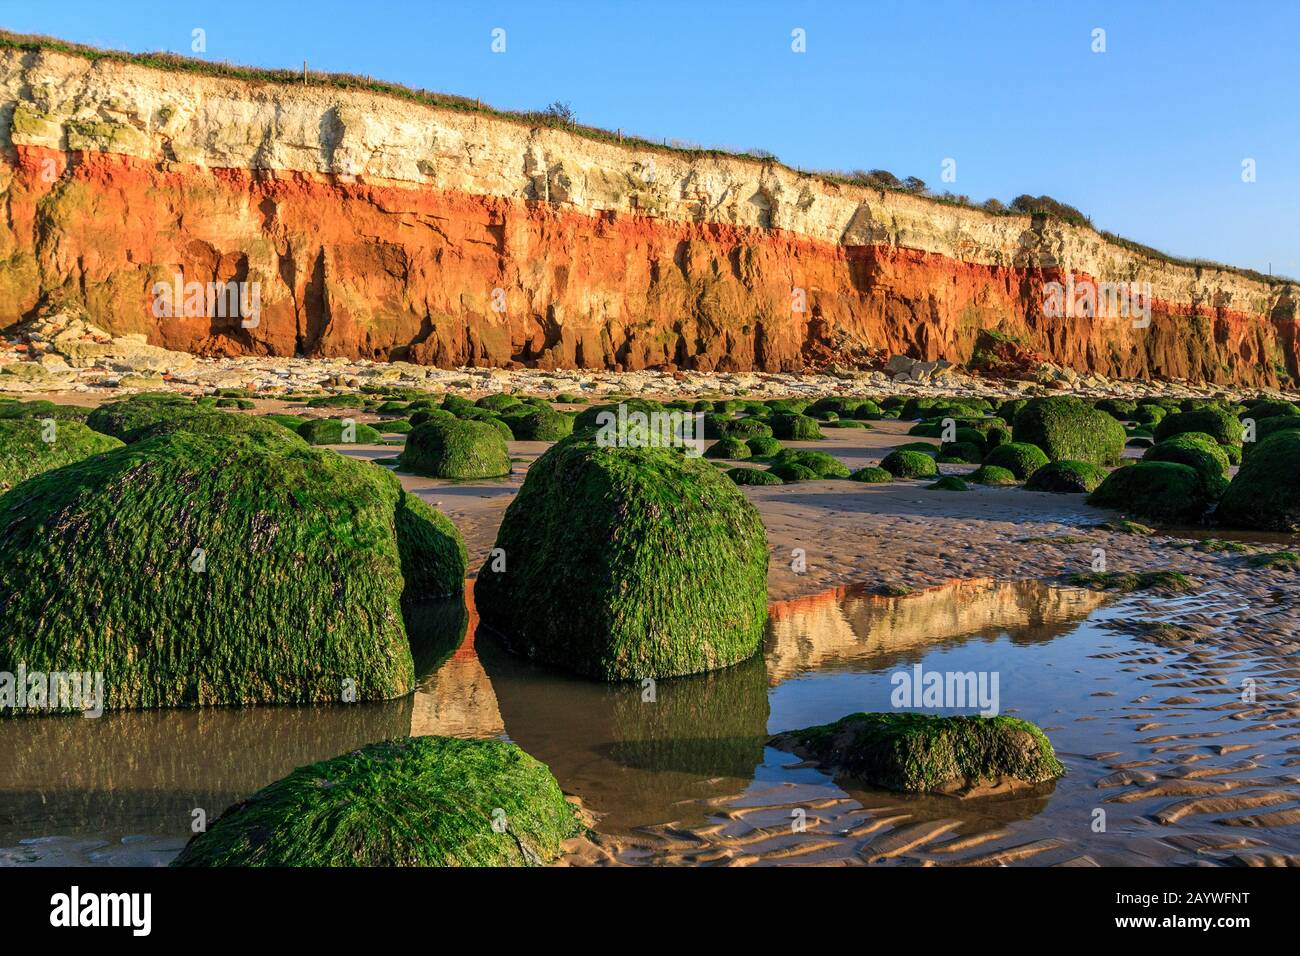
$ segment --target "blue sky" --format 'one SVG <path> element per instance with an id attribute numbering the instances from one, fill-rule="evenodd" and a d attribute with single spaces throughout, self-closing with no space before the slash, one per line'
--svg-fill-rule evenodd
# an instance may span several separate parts
<path id="1" fill-rule="evenodd" d="M 539 0 L 528 2 L 293 2 L 226 0 L 218 3 L 1 0 L 0 25 L 13 31 L 45 33 L 99 46 L 190 53 L 192 29 L 205 29 L 208 58 L 252 65 L 361 73 L 522 110 L 565 99 L 584 123 L 717 146 L 766 148 L 793 166 L 821 169 L 885 168 L 977 199 L 1046 193 L 1084 210 L 1098 226 L 1170 252 L 1300 277 L 1300 2 L 1090 2 L 766 2 Z M 506 53 L 491 52 L 491 31 L 506 30 Z M 805 30 L 806 53 L 791 52 L 791 30 Z M 941 183 L 942 162 L 956 160 L 956 183 Z M 1255 161 L 1256 182 L 1242 182 L 1244 159 Z M 1096 28 L 1105 29 L 1105 53 L 1092 52 Z"/>

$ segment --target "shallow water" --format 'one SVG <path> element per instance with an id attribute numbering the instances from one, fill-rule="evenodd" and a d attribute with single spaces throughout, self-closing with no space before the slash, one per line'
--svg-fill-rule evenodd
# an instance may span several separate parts
<path id="1" fill-rule="evenodd" d="M 1195 615 L 1197 602 L 1126 599 L 1105 606 L 1096 592 L 984 580 L 888 599 L 849 589 L 774 606 L 764 656 L 714 674 L 657 682 L 652 701 L 642 685 L 607 685 L 573 678 L 506 654 L 461 603 L 425 606 L 415 627 L 418 669 L 425 674 L 416 695 L 391 703 L 107 714 L 93 721 L 76 717 L 26 718 L 0 723 L 0 829 L 0 863 L 164 863 L 184 845 L 196 808 L 213 820 L 226 806 L 301 765 L 386 737 L 425 733 L 507 737 L 550 766 L 562 786 L 597 816 L 598 837 L 579 862 L 723 863 L 1000 862 L 1127 864 L 1254 861 L 1262 855 L 1300 855 L 1297 776 L 1300 724 L 1292 704 L 1299 672 L 1241 651 L 1220 651 L 1126 634 L 1109 626 L 1161 610 L 1179 621 Z M 997 674 L 999 710 L 1033 720 L 1048 731 L 1069 774 L 1032 791 L 972 799 L 903 797 L 836 780 L 765 744 L 771 734 L 863 711 L 891 709 L 892 674 L 922 669 Z M 1161 824 L 1160 813 L 1206 795 L 1224 802 Z M 1244 676 L 1260 681 L 1260 704 L 1239 701 Z M 1105 831 L 1095 830 L 1098 809 L 1106 811 Z M 1280 811 L 1282 816 L 1224 823 Z"/>

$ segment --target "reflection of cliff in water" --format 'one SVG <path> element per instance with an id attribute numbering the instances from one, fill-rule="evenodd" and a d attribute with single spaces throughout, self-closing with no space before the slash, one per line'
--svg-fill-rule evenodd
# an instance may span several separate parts
<path id="1" fill-rule="evenodd" d="M 549 766 L 565 791 L 580 796 L 586 806 L 601 815 L 600 829 L 615 832 L 650 823 L 703 815 L 699 806 L 685 807 L 683 801 L 734 795 L 748 785 L 763 757 L 768 715 L 767 679 L 763 660 L 758 658 L 706 675 L 657 681 L 654 702 L 644 699 L 645 691 L 638 683 L 606 684 L 566 675 L 508 654 L 491 635 L 480 629 L 476 647 L 496 694 L 507 735 L 526 751 Z"/>
<path id="2" fill-rule="evenodd" d="M 865 586 L 833 590 L 809 599 L 773 604 L 765 647 L 769 680 L 773 686 L 803 672 L 851 667 L 876 669 L 894 666 L 937 644 L 1008 636 L 1013 643 L 1037 643 L 1059 636 L 1105 601 L 1105 595 L 1091 590 L 1054 587 L 1039 581 L 995 582 L 986 579 L 952 584 L 901 597 L 884 597 L 868 593 Z"/>
<path id="3" fill-rule="evenodd" d="M 303 765 L 336 756 L 375 741 L 409 735 L 416 698 L 410 695 L 393 701 L 292 706 L 230 707 L 107 712 L 100 717 L 27 715 L 0 721 L 0 834 L 6 841 L 41 834 L 189 834 L 193 809 L 203 808 L 210 822 L 229 806 Z M 446 660 L 463 638 L 468 618 L 460 598 L 404 608 L 417 674 Z"/>

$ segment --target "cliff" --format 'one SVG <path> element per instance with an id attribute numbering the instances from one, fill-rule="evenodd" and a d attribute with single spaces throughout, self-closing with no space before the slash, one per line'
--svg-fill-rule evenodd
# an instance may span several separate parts
<path id="1" fill-rule="evenodd" d="M 1297 373 L 1296 288 L 1231 270 L 1174 263 L 1109 242 L 1095 232 L 1041 217 L 994 215 L 907 194 L 846 185 L 748 158 L 659 150 L 361 90 L 216 77 L 56 52 L 0 49 L 0 330 L 54 302 L 74 302 L 113 334 L 143 333 L 151 344 L 203 354 L 342 355 L 443 365 L 800 370 L 811 358 L 854 348 L 966 363 L 981 329 L 999 330 L 1057 363 L 1114 377 L 1161 377 L 1270 387 Z M 1045 315 L 1045 285 L 1068 275 L 1078 281 L 1151 284 L 1152 322 L 1142 329 L 1129 320 Z M 158 315 L 153 290 L 179 275 L 185 283 L 257 282 L 260 306 L 255 324 L 227 315 Z"/>

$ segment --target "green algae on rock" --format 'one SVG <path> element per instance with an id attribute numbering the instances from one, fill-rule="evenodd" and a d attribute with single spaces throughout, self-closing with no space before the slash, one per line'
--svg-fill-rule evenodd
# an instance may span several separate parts
<path id="1" fill-rule="evenodd" d="M 699 673 L 736 663 L 760 651 L 767 614 L 767 549 L 765 531 L 758 512 L 736 485 L 706 462 L 671 449 L 603 447 L 591 441 L 568 439 L 551 448 L 532 465 L 518 494 L 507 509 L 495 543 L 504 555 L 504 571 L 490 556 L 474 582 L 479 617 L 516 653 L 603 680 L 628 680 Z"/>
<path id="2" fill-rule="evenodd" d="M 1154 437 L 1158 443 L 1183 432 L 1199 432 L 1208 434 L 1219 444 L 1241 444 L 1243 437 L 1243 426 L 1233 412 L 1220 406 L 1209 405 L 1203 407 L 1168 415 L 1159 421 L 1155 427 Z"/>
<path id="3" fill-rule="evenodd" d="M 938 471 L 934 458 L 925 452 L 896 449 L 884 457 L 878 466 L 898 478 L 922 478 L 936 476 Z"/>
<path id="4" fill-rule="evenodd" d="M 1207 497 L 1213 500 L 1219 499 L 1229 483 L 1230 465 L 1229 458 L 1224 449 L 1231 446 L 1220 446 L 1208 434 L 1196 432 L 1182 432 L 1155 444 L 1144 453 L 1143 461 L 1169 461 L 1184 464 L 1195 469 L 1200 476 Z"/>
<path id="5" fill-rule="evenodd" d="M 505 476 L 511 471 L 507 443 L 491 424 L 470 420 L 447 420 L 439 419 L 426 422 L 414 428 L 408 435 L 399 468 L 428 477 L 451 479 L 472 479 Z"/>
<path id="6" fill-rule="evenodd" d="M 1001 784 L 1035 785 L 1058 778 L 1065 772 L 1046 736 L 1036 725 L 1014 717 L 938 716 L 909 712 L 852 714 L 833 723 L 780 734 L 769 745 L 817 761 L 825 767 L 857 778 L 872 785 L 896 791 L 955 793 Z"/>
<path id="7" fill-rule="evenodd" d="M 1069 460 L 1057 460 L 1049 463 L 1035 470 L 1030 476 L 1025 485 L 1026 490 L 1059 493 L 1088 493 L 1093 491 L 1104 481 L 1108 474 L 1106 469 L 1089 462 Z"/>
<path id="8" fill-rule="evenodd" d="M 546 441 L 550 442 L 557 441 L 571 434 L 574 427 L 574 416 L 568 415 L 548 409 L 532 409 L 516 414 L 510 414 L 505 420 L 515 440 Z"/>
<path id="9" fill-rule="evenodd" d="M 738 438 L 723 438 L 708 447 L 704 452 L 704 457 L 711 459 L 734 460 L 744 460 L 750 458 L 752 454 L 746 442 Z"/>
<path id="10" fill-rule="evenodd" d="M 1043 450 L 1032 444 L 1021 442 L 1010 442 L 992 448 L 984 458 L 983 465 L 994 466 L 1011 471 L 1018 480 L 1026 480 L 1036 471 L 1048 463 L 1049 459 Z"/>
<path id="11" fill-rule="evenodd" d="M 725 475 L 738 485 L 781 485 L 785 483 L 780 476 L 770 471 L 765 471 L 753 468 L 743 467 L 735 467 L 724 471 Z"/>
<path id="12" fill-rule="evenodd" d="M 95 431 L 78 421 L 17 418 L 0 420 L 0 493 L 29 478 L 97 454 L 123 447 L 121 440 Z"/>
<path id="13" fill-rule="evenodd" d="M 1031 399 L 1016 413 L 1013 426 L 1013 442 L 1035 445 L 1051 460 L 1074 460 L 1109 466 L 1117 465 L 1121 459 L 1126 439 L 1125 429 L 1114 417 L 1089 405 L 1080 399 L 1065 396 Z"/>
<path id="14" fill-rule="evenodd" d="M 386 741 L 300 768 L 225 811 L 205 832 L 191 839 L 173 866 L 520 866 L 550 863 L 561 855 L 563 841 L 581 832 L 580 820 L 548 768 L 515 745 L 504 741 L 429 736 Z"/>
<path id="15" fill-rule="evenodd" d="M 792 440 L 805 441 L 820 440 L 824 438 L 816 419 L 804 415 L 785 412 L 772 414 L 771 423 L 772 435 L 779 440 Z"/>
<path id="16" fill-rule="evenodd" d="M 1009 469 L 995 465 L 984 464 L 965 477 L 967 481 L 985 485 L 1004 486 L 1017 484 L 1017 479 L 1014 473 Z"/>
<path id="17" fill-rule="evenodd" d="M 1089 505 L 1114 508 L 1128 514 L 1172 522 L 1199 520 L 1211 504 L 1200 476 L 1194 468 L 1181 463 L 1160 461 L 1140 461 L 1112 471 L 1087 499 Z"/>
<path id="18" fill-rule="evenodd" d="M 179 417 L 210 414 L 209 410 L 192 403 L 182 396 L 173 394 L 140 394 L 118 401 L 101 405 L 87 415 L 86 424 L 92 429 L 130 443 L 138 439 L 145 429 L 160 422 Z"/>
<path id="19" fill-rule="evenodd" d="M 965 491 L 969 490 L 967 484 L 960 477 L 952 475 L 939 477 L 941 478 L 925 487 L 931 490 L 960 491 Z"/>
<path id="20" fill-rule="evenodd" d="M 1257 529 L 1291 531 L 1300 530 L 1300 431 L 1281 431 L 1258 443 L 1246 457 L 1219 502 L 1215 517 L 1224 526 Z"/>
<path id="21" fill-rule="evenodd" d="M 464 573 L 463 548 L 451 524 L 411 501 L 390 471 L 305 445 L 288 434 L 208 435 L 179 431 L 85 459 L 26 480 L 0 499 L 0 612 L 6 623 L 6 640 L 0 644 L 0 671 L 103 672 L 106 708 L 130 708 L 388 699 L 409 693 L 414 677 L 400 601 L 459 590 Z"/>
<path id="22" fill-rule="evenodd" d="M 877 466 L 867 466 L 850 473 L 849 480 L 866 483 L 887 483 L 894 481 L 894 475 L 888 471 Z"/>
<path id="23" fill-rule="evenodd" d="M 311 445 L 334 445 L 355 443 L 364 444 L 376 444 L 382 441 L 382 434 L 371 425 L 340 419 L 309 419 L 296 429 L 298 434 Z"/>

